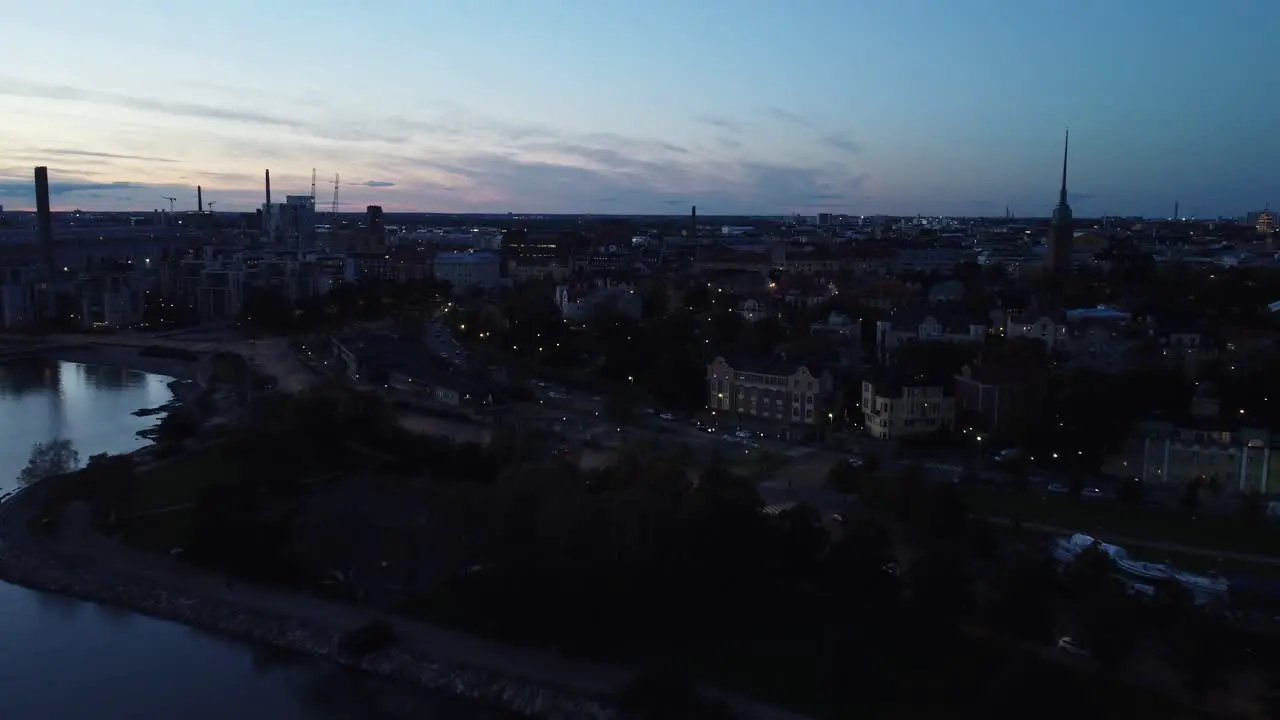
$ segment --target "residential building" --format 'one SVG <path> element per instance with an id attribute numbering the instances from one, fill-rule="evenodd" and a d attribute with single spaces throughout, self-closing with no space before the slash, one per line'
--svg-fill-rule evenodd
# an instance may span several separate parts
<path id="1" fill-rule="evenodd" d="M 433 271 L 436 278 L 449 283 L 455 291 L 472 288 L 487 290 L 497 287 L 501 278 L 501 258 L 496 254 L 485 252 L 454 252 L 438 254 L 434 260 Z"/>
<path id="2" fill-rule="evenodd" d="M 978 254 L 973 247 L 947 246 L 920 246 L 898 248 L 892 262 L 893 273 L 913 272 L 936 273 L 946 276 L 952 273 L 957 266 L 967 262 L 977 262 Z"/>
<path id="3" fill-rule="evenodd" d="M 1008 338 L 1025 338 L 1043 343 L 1047 352 L 1052 352 L 1058 345 L 1066 340 L 1068 331 L 1065 314 L 1052 312 L 1047 314 L 1025 313 L 1011 313 L 1006 322 L 1005 333 Z"/>
<path id="4" fill-rule="evenodd" d="M 1280 451 L 1280 436 L 1265 428 L 1231 424 L 1215 418 L 1197 418 L 1180 422 L 1147 422 L 1139 424 L 1136 433 L 1136 448 L 1137 462 L 1122 461 L 1123 469 L 1147 482 L 1183 485 L 1196 478 L 1215 479 L 1227 490 L 1273 492 L 1280 488 L 1280 462 L 1272 463 L 1273 450 Z"/>
<path id="5" fill-rule="evenodd" d="M 431 248 L 420 246 L 404 246 L 395 248 L 390 251 L 390 274 L 393 279 L 399 282 L 422 280 L 433 277 L 432 265 L 435 253 Z"/>
<path id="6" fill-rule="evenodd" d="M 788 273 L 783 275 L 775 282 L 770 283 L 768 288 L 773 295 L 787 305 L 795 307 L 813 307 L 824 304 L 839 292 L 829 279 L 815 275 L 800 275 Z"/>
<path id="7" fill-rule="evenodd" d="M 495 393 L 484 380 L 447 359 L 434 357 L 426 344 L 408 341 L 391 333 L 354 333 L 333 337 L 334 358 L 340 361 L 349 377 L 396 400 L 445 407 L 474 413 L 494 403 Z"/>
<path id="8" fill-rule="evenodd" d="M 922 311 L 917 309 L 908 309 L 896 313 L 887 320 L 876 321 L 876 351 L 883 362 L 887 362 L 893 350 L 907 343 L 921 341 L 971 343 L 982 343 L 987 336 L 989 327 L 987 319 L 971 318 L 952 313 Z"/>
<path id="9" fill-rule="evenodd" d="M 715 415 L 726 415 L 738 422 L 766 427 L 786 437 L 797 438 L 808 436 L 821 424 L 825 424 L 835 381 L 830 372 L 816 365 L 780 356 L 765 358 L 736 358 L 731 360 L 718 356 L 707 366 L 708 406 Z"/>
<path id="10" fill-rule="evenodd" d="M 395 270 L 395 266 L 390 255 L 382 250 L 371 250 L 365 251 L 349 252 L 348 256 L 353 264 L 355 276 L 363 280 L 388 280 L 392 278 Z"/>
<path id="11" fill-rule="evenodd" d="M 622 315 L 639 320 L 643 313 L 643 299 L 630 284 L 601 281 L 559 285 L 555 288 L 555 301 L 563 317 L 571 322 L 580 322 L 586 320 L 598 309 L 611 308 Z"/>
<path id="12" fill-rule="evenodd" d="M 959 280 L 943 280 L 932 285 L 929 290 L 927 296 L 929 301 L 933 303 L 954 303 L 964 299 L 966 291 L 964 284 Z"/>
<path id="13" fill-rule="evenodd" d="M 810 329 L 812 335 L 835 336 L 857 340 L 861 335 L 861 320 L 849 317 L 837 311 L 832 311 L 825 320 L 811 324 Z"/>
<path id="14" fill-rule="evenodd" d="M 919 298 L 921 287 L 916 283 L 908 283 L 892 278 L 877 277 L 853 288 L 849 293 L 857 305 L 886 311 L 890 311 L 903 306 Z"/>
<path id="15" fill-rule="evenodd" d="M 36 295 L 39 284 L 36 277 L 39 273 L 39 266 L 0 266 L 0 328 L 11 329 L 21 328 L 34 322 L 37 318 L 38 304 Z"/>
<path id="16" fill-rule="evenodd" d="M 861 406 L 865 431 L 873 438 L 889 441 L 921 436 L 954 429 L 956 405 L 954 396 L 947 380 L 919 375 L 907 375 L 884 373 L 874 379 L 862 381 Z"/>
<path id="17" fill-rule="evenodd" d="M 1218 360 L 1220 356 L 1218 340 L 1215 333 L 1201 330 L 1194 322 L 1162 324 L 1161 330 L 1157 335 L 1162 360 L 1165 364 L 1181 370 L 1187 377 L 1196 378 L 1209 364 Z"/>
<path id="18" fill-rule="evenodd" d="M 777 316 L 777 312 L 771 308 L 771 304 L 768 298 L 763 297 L 759 298 L 749 297 L 739 301 L 736 311 L 746 322 L 755 322 L 768 317 Z"/>
<path id="19" fill-rule="evenodd" d="M 954 391 L 957 418 L 986 432 L 999 436 L 1014 436 L 1021 429 L 1036 410 L 1045 390 L 1048 366 L 1043 357 L 1037 363 L 1029 358 L 999 357 L 994 358 L 980 357 L 976 361 L 965 366 L 955 378 Z"/>

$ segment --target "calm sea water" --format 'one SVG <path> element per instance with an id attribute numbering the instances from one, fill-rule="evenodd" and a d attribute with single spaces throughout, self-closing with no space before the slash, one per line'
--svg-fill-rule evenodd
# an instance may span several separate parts
<path id="1" fill-rule="evenodd" d="M 433 720 L 475 720 L 500 717 L 498 713 L 397 683 L 344 670 L 336 665 L 214 636 L 182 626 L 110 608 L 0 583 L 0 720 L 43 720 L 120 718 L 213 720 L 429 718 Z M 0 364 L 0 490 L 12 489 L 34 443 L 60 437 L 72 440 L 84 462 L 93 453 L 129 451 L 144 444 L 135 432 L 155 424 L 157 418 L 132 416 L 134 410 L 161 405 L 171 399 L 167 378 L 124 370 L 45 360 Z"/>

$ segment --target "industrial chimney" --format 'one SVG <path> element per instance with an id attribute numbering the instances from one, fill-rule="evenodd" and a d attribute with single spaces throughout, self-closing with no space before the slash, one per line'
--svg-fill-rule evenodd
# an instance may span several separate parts
<path id="1" fill-rule="evenodd" d="M 691 239 L 696 238 L 697 236 L 697 212 L 696 205 L 693 205 L 691 211 L 691 221 L 689 235 Z"/>
<path id="2" fill-rule="evenodd" d="M 265 204 L 271 204 L 271 197 L 270 174 L 268 168 L 265 172 Z"/>
<path id="3" fill-rule="evenodd" d="M 204 207 L 202 199 L 202 188 L 198 184 L 197 189 L 197 212 L 200 213 L 204 212 Z"/>
<path id="4" fill-rule="evenodd" d="M 47 166 L 37 166 L 34 170 L 38 233 L 46 267 L 51 279 L 54 275 L 54 246 Z"/>

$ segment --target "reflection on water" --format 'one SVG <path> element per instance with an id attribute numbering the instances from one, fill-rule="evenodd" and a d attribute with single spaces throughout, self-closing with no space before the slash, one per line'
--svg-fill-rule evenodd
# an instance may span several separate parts
<path id="1" fill-rule="evenodd" d="M 195 720 L 350 720 L 369 718 L 430 718 L 434 720 L 475 720 L 507 716 L 379 678 L 352 673 L 332 664 L 270 648 L 261 648 L 120 610 L 0 583 L 0 720 L 77 720 L 81 718 L 180 718 Z M 171 399 L 166 378 L 124 370 L 42 360 L 0 364 L 0 491 L 12 489 L 33 444 L 60 437 L 72 440 L 83 459 L 98 452 L 126 452 L 143 444 L 135 433 L 157 420 L 130 415 L 134 410 L 162 405 Z"/>
<path id="2" fill-rule="evenodd" d="M 71 439 L 83 460 L 95 452 L 125 452 L 140 446 L 135 433 L 154 425 L 158 418 L 132 416 L 135 410 L 162 405 L 173 398 L 168 386 L 169 378 L 117 368 L 84 365 L 43 359 L 31 359 L 0 365 L 0 417 L 5 418 L 4 432 L 0 434 L 0 493 L 16 486 L 16 474 L 25 464 L 33 444 L 60 437 Z"/>

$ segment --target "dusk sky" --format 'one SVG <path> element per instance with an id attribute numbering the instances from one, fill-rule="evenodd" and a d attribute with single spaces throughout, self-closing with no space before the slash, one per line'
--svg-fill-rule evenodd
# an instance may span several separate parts
<path id="1" fill-rule="evenodd" d="M 341 173 L 341 210 L 377 203 L 389 211 L 601 213 L 684 213 L 694 203 L 702 214 L 822 212 L 983 215 L 1047 216 L 1056 200 L 1063 129 L 1072 129 L 1071 200 L 1077 216 L 1110 214 L 1167 216 L 1179 200 L 1184 216 L 1240 215 L 1280 201 L 1280 69 L 1272 34 L 1275 0 L 341 0 L 220 0 L 198 4 L 135 0 L 44 0 L 5 4 L 0 58 L 0 203 L 10 210 L 33 207 L 32 166 L 49 165 L 55 209 L 118 210 L 169 207 L 163 196 L 179 197 L 179 209 L 194 209 L 197 183 L 218 210 L 249 210 L 262 201 L 262 172 L 271 168 L 275 196 L 309 193 L 311 169 L 318 169 L 317 204 L 329 208 L 334 173 Z"/>

